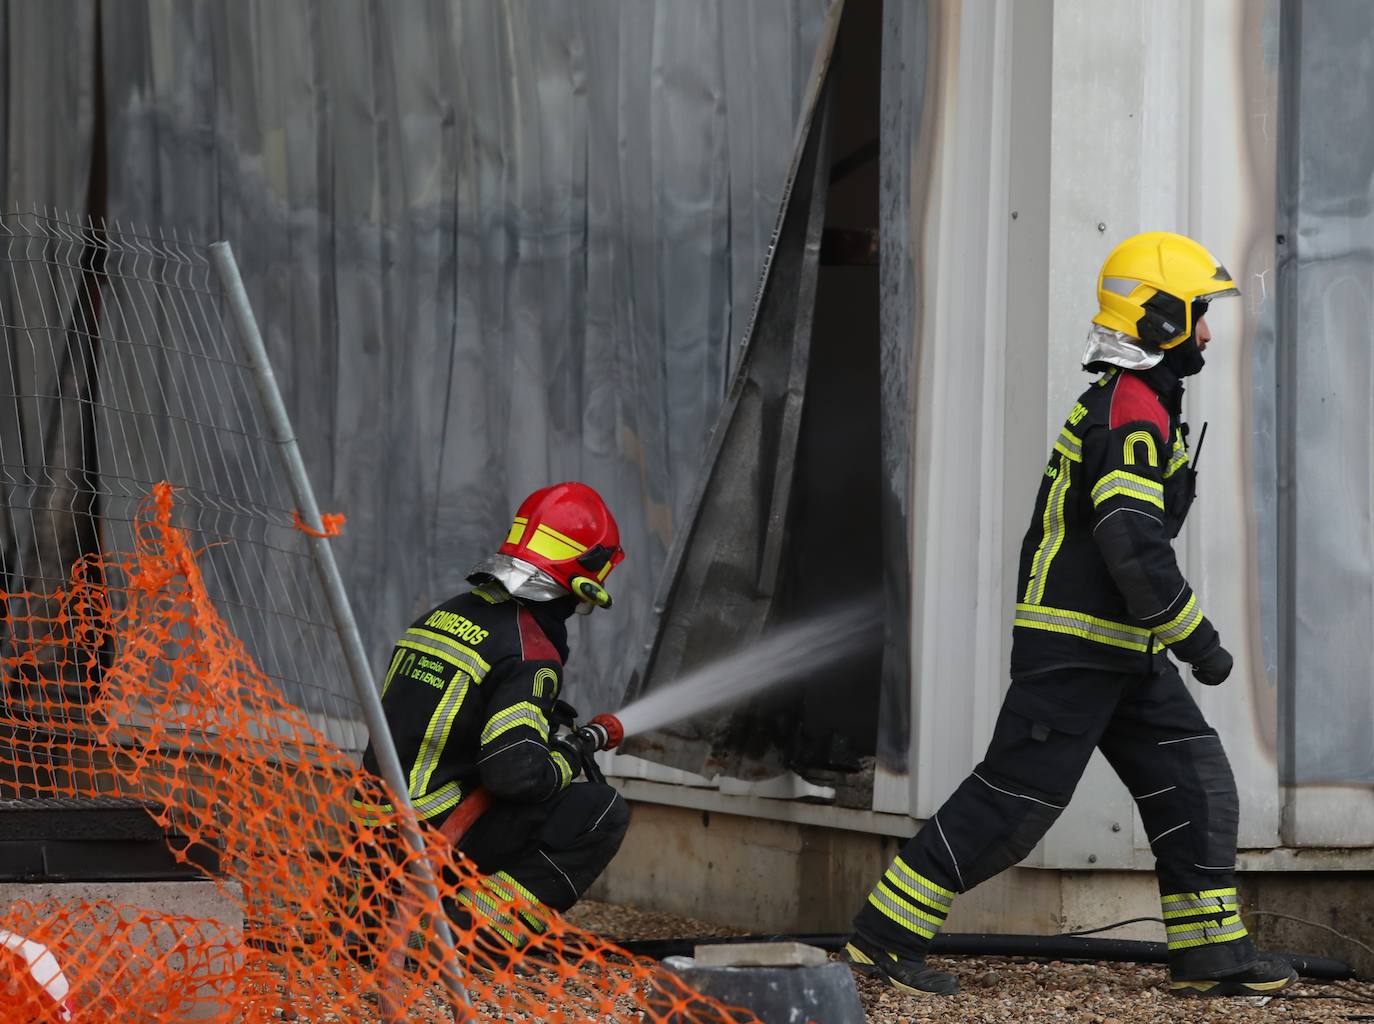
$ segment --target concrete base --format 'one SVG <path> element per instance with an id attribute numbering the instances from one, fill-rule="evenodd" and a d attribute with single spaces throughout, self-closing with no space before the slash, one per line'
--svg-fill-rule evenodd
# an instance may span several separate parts
<path id="1" fill-rule="evenodd" d="M 644 803 L 634 803 L 630 828 L 620 853 L 588 894 L 592 898 L 687 916 L 760 933 L 843 932 L 902 844 L 896 839 L 878 835 Z M 945 931 L 1053 934 L 1096 927 L 1132 917 L 1157 917 L 1160 912 L 1155 875 L 1146 871 L 1065 871 L 1015 867 L 956 900 Z M 1241 881 L 1242 912 L 1275 911 L 1329 925 L 1374 947 L 1374 876 L 1369 872 L 1242 872 Z M 1344 959 L 1362 973 L 1374 975 L 1374 957 L 1353 943 L 1310 926 L 1257 915 L 1246 922 L 1264 947 Z M 1114 930 L 1109 937 L 1163 942 L 1163 926 L 1149 922 Z"/>
<path id="2" fill-rule="evenodd" d="M 1374 939 L 1374 872 L 1293 872 L 1242 876 L 1242 913 L 1257 912 L 1245 920 L 1261 947 L 1285 951 L 1295 951 L 1346 960 L 1362 978 L 1374 978 Z M 1337 931 L 1351 938 L 1342 938 Z"/>
<path id="3" fill-rule="evenodd" d="M 764 933 L 845 932 L 874 884 L 902 846 L 892 837 L 649 804 L 635 803 L 628 834 L 618 856 L 588 894 L 590 898 L 654 909 Z M 1153 875 L 1134 872 L 1061 872 L 1015 868 L 956 900 L 946 928 L 950 931 L 1050 934 L 1159 912 Z M 1144 924 L 1114 932 L 1114 937 L 1163 940 L 1162 926 Z"/>
<path id="4" fill-rule="evenodd" d="M 850 967 L 837 961 L 811 966 L 775 967 L 712 967 L 696 965 L 690 958 L 669 957 L 664 963 L 696 991 L 728 1005 L 741 1007 L 753 1013 L 762 1024 L 793 1024 L 798 1021 L 822 1021 L 826 1024 L 864 1024 L 865 1017 Z"/>
<path id="5" fill-rule="evenodd" d="M 93 908 L 72 921 L 72 935 L 62 945 L 77 948 L 88 935 L 91 949 L 82 949 L 83 959 L 99 955 L 99 945 L 113 935 L 133 948 L 149 950 L 150 957 L 167 955 L 161 970 L 179 974 L 185 987 L 178 994 L 186 1000 L 177 1009 L 178 1019 L 190 1021 L 224 1015 L 226 992 L 212 980 L 230 976 L 241 962 L 243 915 L 237 884 L 206 881 L 103 883 L 0 883 L 0 905 L 8 908 L 17 903 Z M 138 912 L 189 920 L 178 927 L 140 921 Z M 114 955 L 111 967 L 127 962 L 136 977 L 141 965 L 137 956 Z M 62 951 L 52 950 L 64 967 Z M 210 983 L 197 985 L 198 978 Z"/>

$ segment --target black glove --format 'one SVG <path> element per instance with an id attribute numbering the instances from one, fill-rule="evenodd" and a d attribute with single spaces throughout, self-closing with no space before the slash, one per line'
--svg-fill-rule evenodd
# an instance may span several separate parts
<path id="1" fill-rule="evenodd" d="M 570 729 L 575 725 L 578 714 L 577 710 L 566 701 L 559 699 L 554 702 L 551 715 L 549 717 L 551 726 L 555 729 L 561 725 Z"/>
<path id="2" fill-rule="evenodd" d="M 1219 644 L 1192 665 L 1192 671 L 1195 678 L 1204 685 L 1215 686 L 1221 684 L 1227 679 L 1233 668 L 1233 659 L 1231 654 Z"/>
<path id="3" fill-rule="evenodd" d="M 557 737 L 550 741 L 549 746 L 551 752 L 558 752 L 564 757 L 571 768 L 572 773 L 570 781 L 574 780 L 584 771 L 585 753 L 581 744 L 576 741 L 572 734 L 566 734 Z"/>

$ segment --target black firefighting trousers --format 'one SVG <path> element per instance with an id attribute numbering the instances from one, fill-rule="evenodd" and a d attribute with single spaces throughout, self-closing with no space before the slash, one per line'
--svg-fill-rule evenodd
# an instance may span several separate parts
<path id="1" fill-rule="evenodd" d="M 1012 681 L 985 758 L 923 828 L 904 846 L 855 919 L 855 930 L 869 941 L 908 958 L 922 957 L 957 896 L 1025 858 L 1069 801 L 1095 747 L 1101 750 L 1136 801 L 1154 854 L 1174 976 L 1194 978 L 1246 964 L 1256 956 L 1238 915 L 1234 876 L 1239 804 L 1232 772 L 1216 732 L 1206 722 L 1172 662 L 1149 675 L 1124 675 L 1097 670 L 1069 669 Z"/>
<path id="2" fill-rule="evenodd" d="M 575 783 L 541 803 L 496 803 L 475 822 L 457 845 L 484 875 L 503 873 L 516 881 L 541 903 L 562 912 L 570 908 L 600 875 L 620 847 L 629 823 L 629 809 L 623 798 L 608 784 L 590 782 Z"/>

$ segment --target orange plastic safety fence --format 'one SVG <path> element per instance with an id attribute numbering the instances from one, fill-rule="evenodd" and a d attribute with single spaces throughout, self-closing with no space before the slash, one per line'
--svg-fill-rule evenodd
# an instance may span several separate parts
<path id="1" fill-rule="evenodd" d="M 293 511 L 293 527 L 311 536 L 319 538 L 334 538 L 342 535 L 343 528 L 346 522 L 346 516 L 341 513 L 321 513 L 321 529 L 317 530 L 309 526 L 301 517 L 299 511 Z"/>
<path id="2" fill-rule="evenodd" d="M 0 930 L 45 947 L 61 970 L 72 1020 L 100 1022 L 435 1021 L 459 1020 L 745 1022 L 755 1018 L 697 995 L 667 970 L 578 929 L 497 877 L 483 878 L 432 829 L 422 828 L 426 857 L 440 874 L 438 902 L 423 896 L 394 811 L 359 819 L 352 801 L 386 805 L 386 789 L 327 741 L 257 667 L 210 602 L 187 536 L 172 525 L 173 490 L 161 483 L 140 510 L 135 552 L 84 560 L 73 568 L 67 588 L 53 594 L 0 594 L 9 612 L 9 643 L 0 654 L 0 798 L 129 797 L 145 800 L 164 829 L 187 840 L 169 845 L 183 859 L 196 843 L 219 852 L 218 896 L 242 916 L 242 926 L 126 906 L 116 891 L 10 904 L 0 910 Z M 0 1018 L 9 1024 L 65 1020 L 52 994 L 50 961 L 36 961 L 26 973 L 20 947 L 0 946 Z M 432 926 L 443 914 L 450 919 L 459 953 L 453 965 Z M 455 965 L 472 1003 L 463 1007 L 442 982 Z"/>

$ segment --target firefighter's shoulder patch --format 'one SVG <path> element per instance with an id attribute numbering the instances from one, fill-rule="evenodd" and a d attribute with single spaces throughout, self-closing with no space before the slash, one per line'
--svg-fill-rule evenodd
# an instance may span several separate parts
<path id="1" fill-rule="evenodd" d="M 556 647 L 544 632 L 531 612 L 521 604 L 518 608 L 517 618 L 521 648 L 521 660 L 526 661 L 548 660 L 561 665 L 562 660 Z"/>
<path id="2" fill-rule="evenodd" d="M 1112 395 L 1109 416 L 1109 428 L 1113 429 L 1135 422 L 1146 422 L 1156 426 L 1162 439 L 1169 436 L 1167 411 L 1156 392 L 1135 373 L 1122 373 L 1118 379 Z"/>

